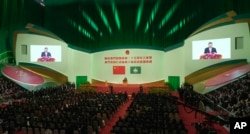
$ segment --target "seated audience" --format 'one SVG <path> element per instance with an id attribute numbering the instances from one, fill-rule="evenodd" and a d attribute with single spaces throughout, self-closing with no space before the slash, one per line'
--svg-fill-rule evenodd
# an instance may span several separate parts
<path id="1" fill-rule="evenodd" d="M 14 99 L 18 99 L 21 94 L 23 94 L 23 92 L 25 92 L 22 87 L 21 87 L 15 83 L 3 77 L 0 77 L 0 98 L 2 98 L 4 100 L 8 100 L 12 98 Z"/>
<path id="2" fill-rule="evenodd" d="M 12 133 L 49 133 L 58 133 L 60 132 L 68 134 L 72 134 L 76 132 L 85 134 L 89 132 L 90 133 L 98 133 L 100 128 L 104 126 L 107 119 L 109 119 L 119 106 L 127 100 L 127 94 L 123 93 L 116 94 L 94 93 L 83 93 L 75 91 L 73 84 L 67 84 L 60 86 L 56 87 L 43 89 L 36 91 L 29 92 L 24 90 L 12 82 L 2 78 L 0 80 L 1 85 L 0 86 L 1 94 L 9 96 L 11 91 L 12 95 L 12 99 L 21 99 L 21 101 L 14 101 L 10 103 L 5 107 L 0 107 L 0 119 L 1 121 L 0 126 L 5 132 Z"/>
<path id="3" fill-rule="evenodd" d="M 179 90 L 180 98 L 187 104 L 198 108 L 199 106 L 199 101 L 203 101 L 205 105 L 212 101 L 213 105 L 213 107 L 217 106 L 221 107 L 226 110 L 229 114 L 228 115 L 236 117 L 243 117 L 250 116 L 250 73 L 249 73 L 247 74 L 241 78 L 226 85 L 222 87 L 204 95 L 197 93 L 193 91 L 193 87 L 189 85 L 185 85 L 181 88 Z"/>
<path id="4" fill-rule="evenodd" d="M 180 97 L 181 100 L 184 101 L 185 104 L 198 108 L 199 108 L 199 103 L 201 102 L 205 103 L 203 102 L 207 102 L 206 101 L 203 95 L 199 94 L 194 91 L 193 90 L 193 86 L 191 85 L 185 84 L 180 88 L 178 89 Z"/>
<path id="5" fill-rule="evenodd" d="M 250 116 L 250 79 L 249 75 L 246 75 L 246 76 L 233 82 L 226 85 L 210 93 L 206 94 L 206 96 L 214 102 L 214 103 L 219 105 L 226 109 L 234 115 L 234 116 L 239 117 L 243 117 Z"/>
<path id="6" fill-rule="evenodd" d="M 161 95 L 151 94 L 137 93 L 139 94 L 135 95 L 134 100 L 130 106 L 127 111 L 127 115 L 124 119 L 120 118 L 119 120 L 113 128 L 112 133 L 120 134 L 135 133 L 146 133 L 144 134 L 151 133 L 183 133 L 183 134 L 187 133 L 187 132 L 182 122 L 179 118 L 177 107 L 177 105 L 173 102 L 168 99 L 169 95 Z"/>

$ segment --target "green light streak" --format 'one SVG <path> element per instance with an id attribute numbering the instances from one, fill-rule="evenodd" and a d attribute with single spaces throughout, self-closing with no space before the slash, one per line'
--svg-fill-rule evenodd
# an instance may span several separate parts
<path id="1" fill-rule="evenodd" d="M 99 31 L 97 30 L 99 30 L 97 25 L 89 16 L 86 12 L 82 11 L 82 15 L 85 20 L 86 18 L 86 20 L 91 27 L 97 32 Z"/>
<path id="2" fill-rule="evenodd" d="M 70 19 L 68 19 L 69 24 L 74 28 L 79 31 L 82 35 L 92 40 L 94 40 L 94 38 L 86 29 L 79 25 L 74 21 Z"/>
<path id="3" fill-rule="evenodd" d="M 112 9 L 115 19 L 116 24 L 118 28 L 119 31 L 121 27 L 121 26 L 120 22 L 121 24 L 119 17 L 118 11 L 115 5 L 115 4 L 114 0 L 112 2 Z"/>
<path id="4" fill-rule="evenodd" d="M 167 34 L 167 36 L 169 36 L 173 34 L 179 30 L 184 26 L 192 19 L 198 14 L 196 13 L 192 13 L 191 15 L 187 16 L 188 17 L 181 19 L 183 20 L 178 21 L 180 22 L 176 24 Z"/>
<path id="5" fill-rule="evenodd" d="M 145 34 L 148 30 L 149 28 L 149 25 L 153 22 L 159 8 L 160 4 L 160 2 L 162 1 L 158 0 L 156 4 L 155 4 L 153 9 L 152 10 L 149 20 L 147 22 L 146 26 L 144 30 Z"/>
<path id="6" fill-rule="evenodd" d="M 147 23 L 144 31 L 146 34 L 146 30 L 149 29 L 149 24 Z"/>
<path id="7" fill-rule="evenodd" d="M 176 10 L 178 6 L 179 6 L 182 1 L 183 0 L 178 0 L 166 13 L 166 14 L 162 20 L 158 27 L 160 29 L 167 23 L 172 16 Z"/>
<path id="8" fill-rule="evenodd" d="M 98 10 L 100 14 L 101 18 L 102 19 L 105 26 L 106 26 L 110 33 L 112 33 L 112 30 L 110 26 L 107 18 L 104 12 L 101 7 L 97 4 L 96 5 Z"/>
<path id="9" fill-rule="evenodd" d="M 136 20 L 136 23 L 135 30 L 137 30 L 140 24 L 142 14 L 143 10 L 144 0 L 141 0 L 140 4 L 138 8 Z"/>

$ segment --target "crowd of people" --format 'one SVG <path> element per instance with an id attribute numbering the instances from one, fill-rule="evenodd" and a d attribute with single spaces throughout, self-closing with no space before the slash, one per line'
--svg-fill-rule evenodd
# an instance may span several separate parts
<path id="1" fill-rule="evenodd" d="M 118 107 L 128 99 L 128 95 L 125 93 L 111 93 L 81 92 L 77 92 L 75 89 L 75 85 L 68 83 L 60 86 L 47 88 L 36 91 L 27 91 L 13 82 L 5 78 L 1 77 L 0 80 L 0 97 L 6 100 L 11 100 L 11 103 L 4 107 L 0 107 L 0 133 L 15 133 L 20 134 L 31 133 L 43 133 L 50 134 L 55 133 L 76 134 L 99 133 L 100 128 L 105 126 L 107 121 L 116 111 Z M 176 133 L 185 134 L 187 132 L 182 121 L 179 117 L 176 101 L 171 98 L 169 94 L 147 94 L 141 92 L 132 95 L 133 101 L 129 107 L 125 117 L 118 120 L 112 130 L 112 133 L 118 134 L 127 133 Z M 184 85 L 179 90 L 180 99 L 183 100 L 184 104 L 192 106 L 199 109 L 202 101 L 206 106 L 208 99 L 213 102 L 213 104 L 218 105 L 226 109 L 237 117 L 244 117 L 250 115 L 250 73 L 244 77 L 220 88 L 205 95 L 200 94 L 195 92 L 192 85 Z M 201 132 L 207 130 L 206 125 L 200 124 L 196 124 L 196 128 Z"/>
<path id="2" fill-rule="evenodd" d="M 226 109 L 230 112 L 236 117 L 243 117 L 250 116 L 250 74 L 248 74 L 243 77 L 243 78 L 237 80 L 222 87 L 221 88 L 207 94 L 205 95 L 210 99 L 214 102 L 214 103 L 219 105 Z"/>
<path id="3" fill-rule="evenodd" d="M 205 134 L 209 134 L 216 133 L 216 131 L 214 127 L 212 127 L 211 123 L 214 122 L 215 122 L 222 124 L 228 124 L 229 113 L 220 107 L 215 103 L 211 102 L 211 100 L 204 95 L 201 94 L 196 92 L 193 90 L 193 86 L 188 84 L 184 84 L 179 90 L 180 100 L 184 102 L 184 105 L 189 107 L 193 109 L 193 111 L 201 113 L 205 115 L 206 117 L 204 121 L 200 122 L 195 122 L 195 126 L 194 124 L 197 133 Z M 217 112 L 215 113 L 219 113 L 219 116 L 215 115 L 213 115 L 206 110 L 207 106 L 208 107 L 213 110 Z"/>
<path id="4" fill-rule="evenodd" d="M 221 110 L 228 113 L 227 114 L 228 116 L 239 117 L 243 117 L 250 116 L 250 73 L 248 73 L 241 78 L 230 83 L 226 85 L 204 95 L 198 93 L 194 91 L 193 90 L 193 86 L 191 85 L 185 85 L 179 89 L 180 98 L 185 102 L 185 104 L 196 107 L 196 108 L 200 108 L 201 101 L 205 106 L 208 106 L 213 109 L 216 110 Z M 212 102 L 212 105 L 208 105 L 211 104 Z"/>
<path id="5" fill-rule="evenodd" d="M 24 89 L 15 83 L 6 78 L 2 77 L 0 77 L 0 98 L 2 101 L 12 99 L 17 99 L 18 95 L 23 94 L 21 93 L 25 92 L 25 91 L 21 89 Z"/>
<path id="6" fill-rule="evenodd" d="M 86 93 L 76 92 L 74 86 L 70 84 L 66 84 L 61 86 L 52 88 L 43 89 L 38 91 L 28 92 L 24 92 L 18 97 L 22 98 L 22 101 L 14 102 L 3 108 L 0 108 L 0 129 L 1 133 L 7 132 L 10 133 L 18 133 L 23 134 L 27 132 L 40 133 L 63 133 L 67 134 L 80 133 L 84 134 L 89 133 L 98 133 L 99 129 L 104 126 L 106 121 L 108 120 L 121 104 L 127 100 L 127 94 L 123 93 L 116 94 L 94 93 Z"/>
<path id="7" fill-rule="evenodd" d="M 134 99 L 127 111 L 127 114 L 125 118 L 120 118 L 119 120 L 113 128 L 112 133 L 119 134 L 130 134 L 139 133 L 143 134 L 154 133 L 169 133 L 173 134 L 178 133 L 183 134 L 187 133 L 187 132 L 182 121 L 179 117 L 177 106 L 175 102 L 170 99 L 168 94 L 161 95 L 159 94 L 151 94 L 139 93 L 134 96 Z"/>
<path id="8" fill-rule="evenodd" d="M 206 100 L 203 95 L 200 94 L 194 91 L 193 90 L 193 86 L 191 85 L 185 84 L 180 88 L 178 89 L 179 95 L 181 100 L 187 105 L 192 106 L 196 108 L 199 108 L 199 105 L 202 103 L 206 102 Z"/>

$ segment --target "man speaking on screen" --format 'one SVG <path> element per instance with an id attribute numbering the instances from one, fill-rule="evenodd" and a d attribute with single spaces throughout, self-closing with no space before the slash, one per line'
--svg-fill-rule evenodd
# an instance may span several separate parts
<path id="1" fill-rule="evenodd" d="M 211 41 L 210 43 L 209 41 L 208 46 L 209 47 L 205 48 L 204 53 L 207 54 L 216 54 L 217 52 L 216 48 L 213 47 L 213 43 Z"/>
<path id="2" fill-rule="evenodd" d="M 44 58 L 51 58 L 51 54 L 52 53 L 48 52 L 48 48 L 46 47 L 45 47 L 43 52 L 41 53 L 41 57 Z"/>

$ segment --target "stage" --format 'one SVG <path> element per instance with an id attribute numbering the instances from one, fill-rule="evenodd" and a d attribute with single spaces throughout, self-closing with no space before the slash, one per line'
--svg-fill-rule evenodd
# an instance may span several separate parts
<path id="1" fill-rule="evenodd" d="M 34 73 L 21 68 L 16 66 L 10 66 L 9 65 L 5 66 L 2 70 L 2 73 L 7 77 L 10 79 L 15 80 L 21 83 L 33 85 L 38 85 L 43 84 L 45 80 L 40 76 Z"/>
<path id="2" fill-rule="evenodd" d="M 26 89 L 30 91 L 38 90 L 45 87 L 56 86 L 57 84 L 49 79 L 42 77 L 42 76 L 37 74 L 33 72 L 22 68 L 18 66 L 5 65 L 1 70 L 3 75 L 7 78 L 21 86 Z"/>
<path id="3" fill-rule="evenodd" d="M 110 87 L 112 84 L 113 88 L 113 92 L 116 93 L 123 92 L 121 93 L 127 92 L 129 94 L 136 93 L 140 91 L 140 86 L 142 87 L 143 91 L 143 92 L 147 93 L 149 90 L 153 88 L 156 89 L 156 88 L 159 89 L 169 90 L 169 89 L 168 85 L 166 85 L 164 80 L 161 80 L 147 83 L 139 84 L 134 84 L 126 82 L 116 83 L 109 83 L 107 82 L 94 79 L 92 79 L 92 82 L 91 87 L 93 87 L 98 92 L 110 92 Z"/>
<path id="4" fill-rule="evenodd" d="M 116 93 L 122 93 L 127 92 L 129 94 L 138 93 L 140 90 L 140 86 L 142 87 L 142 91 L 145 93 L 147 93 L 150 89 L 154 88 L 167 90 L 168 88 L 165 86 L 148 86 L 141 84 L 112 84 L 113 88 L 113 92 Z M 106 85 L 93 85 L 91 86 L 95 88 L 97 92 L 103 92 L 103 93 L 107 92 L 111 92 L 110 90 L 110 86 L 108 85 L 104 86 Z"/>

